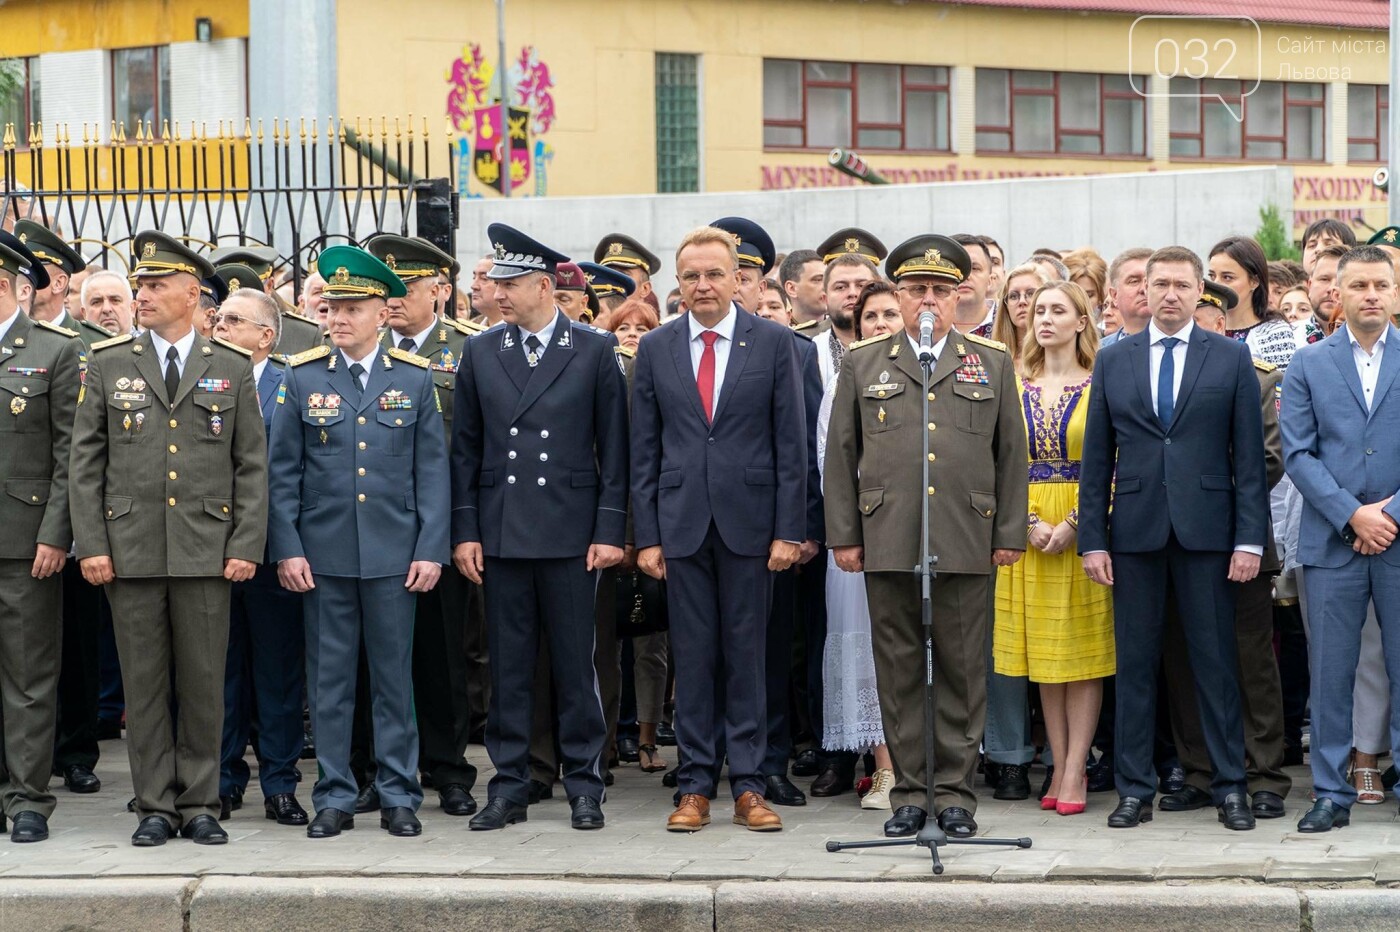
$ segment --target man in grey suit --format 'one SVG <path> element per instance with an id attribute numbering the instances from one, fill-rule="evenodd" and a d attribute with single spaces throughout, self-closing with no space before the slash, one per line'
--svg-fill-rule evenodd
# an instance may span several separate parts
<path id="1" fill-rule="evenodd" d="M 1394 546 L 1400 509 L 1400 393 L 1400 333 L 1390 321 L 1397 304 L 1395 273 L 1387 254 L 1376 246 L 1355 247 L 1340 259 L 1333 296 L 1339 300 L 1347 322 L 1325 341 L 1302 348 L 1293 358 L 1285 376 L 1281 418 L 1286 470 L 1304 500 L 1296 559 L 1302 565 L 1309 609 L 1312 727 L 1312 773 L 1317 802 L 1298 824 L 1299 832 L 1323 832 L 1346 825 L 1357 794 L 1345 773 L 1352 742 L 1353 691 L 1363 626 L 1372 603 L 1380 626 L 1393 708 L 1400 708 L 1400 549 Z M 1400 755 L 1400 729 L 1391 715 L 1391 747 Z"/>

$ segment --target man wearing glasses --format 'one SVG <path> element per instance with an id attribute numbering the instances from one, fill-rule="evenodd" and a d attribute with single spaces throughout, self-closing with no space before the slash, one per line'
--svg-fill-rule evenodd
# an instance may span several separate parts
<path id="1" fill-rule="evenodd" d="M 995 567 L 1014 564 L 1026 547 L 1027 443 L 1011 358 L 1002 344 L 961 332 L 953 327 L 960 286 L 973 265 L 961 244 L 943 236 L 923 234 L 897 247 L 886 260 L 886 272 L 896 284 L 906 331 L 853 343 L 842 365 L 830 419 L 824 486 L 828 545 L 840 570 L 864 573 L 884 728 L 895 768 L 894 816 L 884 824 L 886 836 L 915 835 L 928 818 L 926 789 L 931 783 L 938 824 L 947 834 L 965 838 L 977 833 L 972 778 L 985 719 L 988 586 Z M 919 576 L 909 570 L 921 564 L 919 501 L 926 503 L 936 574 L 931 588 L 936 709 L 934 724 L 935 774 L 926 773 L 923 704 L 925 681 L 922 626 Z M 923 415 L 923 374 L 918 357 L 919 316 L 927 309 L 933 316 L 927 423 Z M 922 481 L 925 430 L 929 440 L 927 489 Z"/>
<path id="2" fill-rule="evenodd" d="M 244 758 L 256 709 L 256 748 L 266 818 L 284 825 L 307 825 L 308 816 L 295 797 L 297 779 L 296 764 L 303 744 L 302 699 L 304 684 L 302 596 L 280 587 L 275 563 L 266 558 L 249 581 L 233 584 L 224 695 L 225 708 L 220 769 L 221 820 L 239 808 L 251 774 Z M 284 369 L 268 358 L 281 337 L 281 316 L 275 302 L 256 285 L 256 274 L 242 265 L 220 266 L 215 273 L 228 286 L 229 296 L 213 317 L 215 336 L 250 351 L 253 364 L 253 379 L 266 433 L 269 438 L 274 415 L 278 412 Z"/>

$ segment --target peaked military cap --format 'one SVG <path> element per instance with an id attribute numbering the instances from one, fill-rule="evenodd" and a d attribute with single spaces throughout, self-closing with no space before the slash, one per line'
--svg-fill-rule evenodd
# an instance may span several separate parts
<path id="1" fill-rule="evenodd" d="M 839 230 L 832 234 L 815 249 L 825 264 L 845 255 L 862 255 L 877 266 L 885 259 L 889 251 L 879 239 L 863 229 L 851 227 Z"/>
<path id="2" fill-rule="evenodd" d="M 709 224 L 724 231 L 735 237 L 740 266 L 759 268 L 765 274 L 773 268 L 776 255 L 776 250 L 772 239 L 762 227 L 750 220 L 739 217 L 724 217 Z"/>
<path id="3" fill-rule="evenodd" d="M 493 248 L 493 265 L 487 277 L 496 280 L 513 278 L 534 272 L 542 272 L 554 275 L 559 263 L 569 261 L 569 257 L 555 251 L 535 240 L 526 234 L 503 223 L 493 223 L 488 226 L 488 236 Z"/>
<path id="4" fill-rule="evenodd" d="M 242 288 L 251 288 L 261 291 L 261 282 L 256 271 L 247 265 L 240 263 L 220 263 L 215 270 L 215 275 L 224 285 L 229 295 Z"/>
<path id="5" fill-rule="evenodd" d="M 219 276 L 216 269 L 216 274 L 201 280 L 201 292 L 211 297 L 216 305 L 222 305 L 228 297 L 230 291 L 225 280 Z"/>
<path id="6" fill-rule="evenodd" d="M 451 256 L 426 239 L 405 237 L 387 233 L 374 235 L 363 246 L 369 253 L 382 261 L 405 282 L 449 273 L 455 261 Z"/>
<path id="7" fill-rule="evenodd" d="M 19 252 L 7 244 L 0 240 L 0 269 L 7 273 L 18 275 L 25 274 L 29 264 L 27 259 Z"/>
<path id="8" fill-rule="evenodd" d="M 149 277 L 163 277 L 182 272 L 193 275 L 201 280 L 214 275 L 214 268 L 208 259 L 198 254 L 180 241 L 159 231 L 149 230 L 137 234 L 133 243 L 133 259 L 131 273 L 132 278 Z"/>
<path id="9" fill-rule="evenodd" d="M 0 230 L 0 243 L 10 248 L 20 258 L 16 267 L 10 267 L 9 263 L 4 264 L 6 269 L 29 279 L 36 291 L 50 287 L 50 278 L 42 263 L 19 237 L 7 231 Z"/>
<path id="10" fill-rule="evenodd" d="M 14 232 L 20 240 L 38 260 L 58 267 L 67 274 L 71 275 L 86 268 L 87 263 L 79 252 L 57 234 L 42 225 L 30 220 L 22 219 L 15 222 Z"/>
<path id="11" fill-rule="evenodd" d="M 1238 296 L 1234 290 L 1229 287 L 1207 278 L 1204 282 L 1204 290 L 1198 302 L 1198 306 L 1208 304 L 1217 307 L 1223 312 L 1227 312 L 1235 307 L 1238 302 Z"/>
<path id="12" fill-rule="evenodd" d="M 971 271 L 971 260 L 963 246 L 949 237 L 935 234 L 921 234 L 905 241 L 891 251 L 886 260 L 885 269 L 888 277 L 896 282 L 909 275 L 930 275 L 960 284 Z"/>
<path id="13" fill-rule="evenodd" d="M 383 262 L 363 249 L 346 245 L 334 245 L 323 250 L 317 260 L 317 270 L 325 281 L 322 297 L 329 300 L 402 297 L 407 293 L 403 281 Z"/>
<path id="14" fill-rule="evenodd" d="M 273 247 L 254 245 L 237 245 L 214 249 L 209 256 L 210 261 L 216 266 L 234 263 L 240 263 L 253 269 L 261 280 L 265 280 L 271 275 L 273 267 L 281 257 Z"/>
<path id="15" fill-rule="evenodd" d="M 588 283 L 599 298 L 621 295 L 629 298 L 635 291 L 636 283 L 630 276 L 616 269 L 595 263 L 583 262 L 579 264 Z"/>
<path id="16" fill-rule="evenodd" d="M 661 270 L 661 260 L 632 237 L 619 233 L 610 233 L 600 240 L 594 251 L 594 262 L 607 266 L 645 268 L 649 274 L 654 275 Z"/>
<path id="17" fill-rule="evenodd" d="M 1373 245 L 1390 246 L 1400 248 L 1400 227 L 1394 226 L 1386 226 L 1376 231 L 1367 241 L 1367 245 Z"/>

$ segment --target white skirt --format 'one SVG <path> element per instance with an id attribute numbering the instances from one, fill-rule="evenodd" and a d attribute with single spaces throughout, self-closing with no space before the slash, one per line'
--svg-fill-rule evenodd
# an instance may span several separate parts
<path id="1" fill-rule="evenodd" d="M 829 554 L 826 580 L 827 632 L 823 657 L 823 725 L 822 746 L 824 750 L 862 752 L 885 742 L 876 678 L 870 629 L 870 620 L 863 574 L 843 572 L 838 566 Z"/>

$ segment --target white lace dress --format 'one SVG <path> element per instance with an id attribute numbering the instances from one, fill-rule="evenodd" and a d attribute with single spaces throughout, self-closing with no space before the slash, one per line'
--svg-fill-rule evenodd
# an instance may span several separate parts
<path id="1" fill-rule="evenodd" d="M 827 633 L 823 656 L 823 723 L 822 746 L 824 750 L 861 752 L 885 742 L 877 687 L 870 628 L 870 620 L 863 574 L 843 572 L 829 553 L 826 581 Z M 818 423 L 818 463 L 823 475 L 829 420 L 837 380 L 834 376 L 828 384 L 821 404 Z"/>

